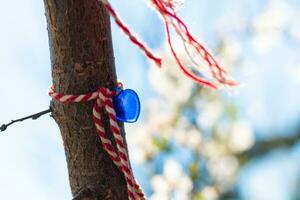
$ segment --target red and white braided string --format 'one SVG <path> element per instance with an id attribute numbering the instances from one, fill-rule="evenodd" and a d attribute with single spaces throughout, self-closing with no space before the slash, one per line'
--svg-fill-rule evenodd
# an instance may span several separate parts
<path id="1" fill-rule="evenodd" d="M 158 57 L 155 56 L 147 46 L 146 44 L 145 44 L 137 38 L 127 26 L 123 23 L 121 19 L 115 11 L 107 0 L 99 0 L 99 2 L 102 2 L 104 6 L 109 13 L 114 19 L 119 28 L 127 35 L 132 42 L 133 43 L 141 49 L 149 59 L 153 60 L 157 65 L 158 66 L 160 67 L 162 63 L 162 59 Z"/>
<path id="2" fill-rule="evenodd" d="M 195 38 L 191 33 L 186 25 L 181 18 L 178 17 L 175 11 L 176 6 L 182 2 L 179 0 L 149 0 L 154 8 L 158 11 L 164 21 L 167 37 L 167 41 L 172 54 L 177 64 L 184 74 L 192 80 L 202 85 L 210 87 L 216 89 L 223 85 L 224 86 L 234 86 L 238 85 L 235 81 L 231 80 L 226 71 L 221 67 L 217 61 L 209 51 L 198 41 Z M 119 28 L 128 36 L 130 40 L 142 50 L 149 59 L 154 60 L 157 65 L 160 66 L 162 61 L 161 58 L 155 56 L 148 47 L 135 36 L 128 26 L 126 26 L 113 8 L 107 0 L 97 0 L 102 3 L 109 13 L 114 19 Z M 185 65 L 182 60 L 178 55 L 177 49 L 173 45 L 171 33 L 171 27 L 173 27 L 177 35 L 182 41 L 184 45 L 187 56 L 189 60 L 193 67 L 189 67 L 186 63 Z M 210 72 L 207 77 L 199 74 L 205 74 L 206 68 L 207 64 Z M 192 55 L 190 51 L 194 52 L 196 55 Z M 204 63 L 201 62 L 203 59 Z"/>
<path id="3" fill-rule="evenodd" d="M 145 196 L 140 187 L 137 183 L 133 175 L 129 162 L 128 155 L 126 150 L 125 145 L 116 117 L 116 113 L 113 104 L 112 97 L 117 93 L 107 88 L 100 88 L 95 92 L 79 95 L 66 95 L 55 93 L 52 86 L 49 91 L 49 95 L 55 100 L 61 102 L 66 103 L 87 102 L 92 100 L 96 100 L 93 106 L 93 119 L 97 132 L 102 143 L 104 149 L 108 154 L 111 159 L 114 163 L 121 171 L 124 175 L 127 185 L 127 189 L 129 200 L 142 200 L 146 199 Z M 114 138 L 117 148 L 114 147 L 107 134 L 104 129 L 101 117 L 100 110 L 103 107 L 109 118 L 110 128 Z"/>

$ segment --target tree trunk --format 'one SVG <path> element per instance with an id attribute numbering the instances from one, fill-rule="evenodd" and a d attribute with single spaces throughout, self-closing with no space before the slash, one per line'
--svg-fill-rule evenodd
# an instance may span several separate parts
<path id="1" fill-rule="evenodd" d="M 96 0 L 44 0 L 48 27 L 53 83 L 56 92 L 64 94 L 83 94 L 95 91 L 101 86 L 112 87 L 116 85 L 116 74 L 115 70 L 109 17 L 102 5 Z M 51 103 L 53 117 L 59 125 L 64 145 L 69 174 L 70 185 L 73 196 L 75 200 L 99 200 L 112 199 L 119 200 L 128 199 L 125 180 L 123 175 L 113 163 L 103 149 L 96 132 L 92 118 L 92 104 L 95 102 L 83 103 L 65 104 L 58 102 Z M 109 132 L 107 117 L 103 114 L 105 128 Z"/>

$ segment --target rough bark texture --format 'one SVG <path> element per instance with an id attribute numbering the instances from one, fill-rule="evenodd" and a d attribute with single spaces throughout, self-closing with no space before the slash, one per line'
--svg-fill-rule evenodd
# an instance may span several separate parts
<path id="1" fill-rule="evenodd" d="M 100 86 L 111 87 L 116 84 L 116 77 L 111 36 L 109 16 L 97 0 L 44 0 L 48 27 L 52 69 L 53 84 L 56 92 L 64 94 L 82 94 L 94 91 Z M 104 151 L 96 132 L 92 119 L 92 104 L 95 102 L 71 104 L 65 104 L 57 102 L 52 102 L 52 109 L 53 116 L 60 128 L 65 150 L 69 173 L 69 177 L 71 189 L 74 199 L 83 200 L 99 200 L 112 199 L 119 200 L 128 199 L 125 181 L 123 176 L 112 162 Z M 103 116 L 106 120 L 104 124 L 107 130 L 107 117 Z"/>

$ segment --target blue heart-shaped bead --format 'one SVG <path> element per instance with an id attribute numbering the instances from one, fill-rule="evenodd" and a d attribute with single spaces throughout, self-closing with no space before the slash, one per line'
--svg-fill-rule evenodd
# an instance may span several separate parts
<path id="1" fill-rule="evenodd" d="M 118 94 L 114 97 L 113 98 L 113 102 L 116 113 L 117 120 L 124 122 L 133 123 L 137 121 L 140 114 L 140 103 L 139 98 L 137 94 L 134 90 L 128 89 L 123 90 L 119 88 L 117 88 L 117 90 Z"/>

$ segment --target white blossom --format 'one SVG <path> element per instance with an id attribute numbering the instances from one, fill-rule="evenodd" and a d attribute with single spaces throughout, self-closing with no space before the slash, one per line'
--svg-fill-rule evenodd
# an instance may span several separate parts
<path id="1" fill-rule="evenodd" d="M 255 141 L 252 129 L 250 125 L 247 122 L 243 121 L 237 121 L 239 122 L 235 122 L 230 129 L 229 141 L 229 145 L 232 151 L 236 152 L 240 152 L 245 151 L 249 149 L 254 145 Z"/>
<path id="2" fill-rule="evenodd" d="M 184 173 L 181 166 L 176 160 L 172 159 L 169 159 L 165 161 L 162 175 L 155 175 L 152 179 L 151 181 L 154 192 L 154 193 L 151 197 L 151 199 L 162 198 L 162 199 L 166 198 L 170 199 L 171 196 L 174 196 L 174 200 L 186 200 L 190 199 L 190 192 L 192 191 L 193 185 L 192 180 L 186 175 Z"/>
<path id="3" fill-rule="evenodd" d="M 233 156 L 229 155 L 223 155 L 225 156 L 220 156 L 209 159 L 208 166 L 208 168 L 211 174 L 219 184 L 221 188 L 227 189 L 225 188 L 231 185 L 229 184 L 232 184 L 235 173 L 236 173 L 239 166 L 237 159 Z"/>
<path id="4" fill-rule="evenodd" d="M 169 200 L 170 199 L 168 195 L 169 194 L 159 193 L 153 193 L 151 197 L 150 196 L 150 200 Z"/>
<path id="5" fill-rule="evenodd" d="M 188 99 L 191 92 L 192 87 L 194 83 L 185 77 L 184 73 L 179 69 L 178 65 L 172 55 L 166 44 L 165 45 L 160 53 L 163 55 L 163 60 L 161 68 L 159 68 L 156 66 L 152 66 L 149 70 L 149 79 L 153 89 L 170 104 L 175 103 L 179 103 L 184 102 Z M 185 54 L 184 48 L 178 48 L 182 46 L 182 41 L 177 41 L 175 45 L 177 46 L 178 51 L 181 56 Z M 187 60 L 183 56 L 182 60 Z"/>
<path id="6" fill-rule="evenodd" d="M 218 194 L 215 188 L 207 186 L 208 187 L 205 187 L 202 191 L 202 196 L 204 200 L 214 200 L 218 199 Z"/>
<path id="7" fill-rule="evenodd" d="M 198 118 L 198 122 L 202 127 L 207 128 L 211 128 L 216 122 L 220 117 L 223 112 L 223 108 L 224 110 L 222 103 L 219 101 L 211 101 L 213 102 L 208 102 L 203 109 Z"/>
<path id="8" fill-rule="evenodd" d="M 292 15 L 292 10 L 290 6 L 286 1 L 282 0 L 271 0 L 267 5 L 267 6 L 261 15 L 257 16 L 257 17 L 254 21 L 254 27 L 257 33 L 264 33 L 278 31 L 282 30 L 283 28 L 289 20 Z"/>
<path id="9" fill-rule="evenodd" d="M 170 189 L 169 184 L 167 180 L 164 176 L 160 175 L 156 175 L 152 177 L 151 182 L 152 187 L 155 193 L 165 194 L 165 195 L 169 193 L 171 188 Z"/>
<path id="10" fill-rule="evenodd" d="M 163 173 L 169 183 L 174 186 L 178 183 L 182 175 L 182 168 L 180 164 L 174 160 L 172 159 L 168 159 L 165 163 Z"/>
<path id="11" fill-rule="evenodd" d="M 252 43 L 256 51 L 260 53 L 265 53 L 271 50 L 275 47 L 277 47 L 282 43 L 283 39 L 283 35 L 282 33 L 285 27 L 293 15 L 292 10 L 290 6 L 286 1 L 280 0 L 271 0 L 267 5 L 264 11 L 260 15 L 256 17 L 253 24 L 255 32 Z"/>
<path id="12" fill-rule="evenodd" d="M 240 59 L 241 51 L 241 46 L 240 41 L 232 37 L 227 37 L 222 40 L 222 48 L 220 53 L 221 59 L 220 59 L 223 66 L 231 66 L 232 64 Z"/>

